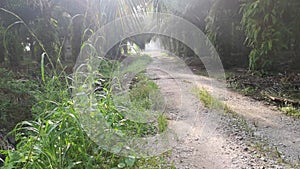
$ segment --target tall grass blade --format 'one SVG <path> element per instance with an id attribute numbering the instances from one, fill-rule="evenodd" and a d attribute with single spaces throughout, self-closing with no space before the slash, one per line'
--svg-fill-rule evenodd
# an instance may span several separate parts
<path id="1" fill-rule="evenodd" d="M 45 84 L 45 68 L 44 61 L 46 53 L 44 52 L 41 57 L 41 72 L 42 80 Z"/>

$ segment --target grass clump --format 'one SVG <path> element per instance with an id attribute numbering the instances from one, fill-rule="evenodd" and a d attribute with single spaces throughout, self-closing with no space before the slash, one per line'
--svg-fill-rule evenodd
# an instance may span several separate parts
<path id="1" fill-rule="evenodd" d="M 159 92 L 159 88 L 158 88 L 157 84 L 152 81 L 148 80 L 148 78 L 143 74 L 139 74 L 134 80 L 138 82 L 134 84 L 131 87 L 129 95 L 131 101 L 135 106 L 140 107 L 146 109 L 151 109 L 154 100 L 150 97 L 152 96 Z"/>
<path id="2" fill-rule="evenodd" d="M 256 87 L 249 86 L 247 87 L 246 87 L 240 90 L 243 95 L 248 96 L 253 96 L 258 90 L 258 88 Z"/>
<path id="3" fill-rule="evenodd" d="M 147 77 L 144 73 L 140 73 L 135 77 L 134 84 L 131 84 L 130 88 L 128 92 L 128 95 L 114 96 L 114 100 L 119 107 L 125 107 L 122 112 L 117 112 L 118 120 L 124 122 L 128 122 L 126 127 L 120 130 L 128 134 L 128 133 L 132 133 L 134 135 L 143 136 L 150 135 L 154 135 L 164 131 L 167 127 L 166 117 L 160 113 L 160 107 L 164 104 L 160 94 L 157 84 L 147 78 Z M 136 122 L 133 120 L 128 119 L 136 119 Z M 127 130 L 129 126 L 130 130 Z"/>
<path id="4" fill-rule="evenodd" d="M 148 64 L 152 62 L 152 58 L 150 56 L 146 55 L 134 55 L 136 56 L 131 56 L 126 59 L 122 62 L 121 69 L 121 75 L 123 75 L 129 72 L 132 73 L 138 73 L 144 71 L 147 67 Z"/>
<path id="5" fill-rule="evenodd" d="M 6 156 L 3 169 L 18 168 L 31 168 L 36 169 L 43 168 L 97 168 L 101 169 L 138 168 L 169 168 L 173 167 L 164 159 L 167 154 L 149 158 L 123 157 L 109 152 L 103 149 L 89 138 L 82 127 L 79 115 L 75 110 L 75 106 L 71 94 L 66 77 L 56 76 L 49 77 L 45 74 L 44 81 L 34 88 L 27 88 L 30 92 L 34 91 L 34 104 L 30 108 L 34 119 L 20 122 L 12 132 L 16 137 L 17 144 L 15 150 L 1 150 L 1 154 Z M 104 87 L 102 93 L 97 100 L 99 110 L 109 126 L 119 133 L 125 136 L 131 136 L 144 137 L 157 134 L 164 131 L 167 126 L 167 122 L 163 114 L 150 123 L 144 123 L 132 121 L 126 118 L 123 112 L 116 108 L 115 103 L 112 98 L 111 91 Z M 158 86 L 144 75 L 140 74 L 137 82 L 132 87 L 129 99 L 137 109 L 146 110 L 152 108 L 151 98 L 154 93 L 159 92 Z M 102 63 L 102 67 L 106 69 L 111 69 L 111 63 Z M 106 70 L 106 78 L 110 72 Z"/>
<path id="6" fill-rule="evenodd" d="M 201 89 L 197 87 L 193 88 L 193 91 L 198 98 L 203 102 L 205 106 L 211 109 L 222 110 L 223 110 L 227 113 L 233 113 L 233 112 L 228 106 L 212 96 L 208 91 L 203 88 Z"/>
<path id="7" fill-rule="evenodd" d="M 158 124 L 157 127 L 158 131 L 164 132 L 167 127 L 167 121 L 165 116 L 160 112 L 164 103 L 164 101 L 161 95 L 158 85 L 147 77 L 144 73 L 141 73 L 136 76 L 137 83 L 133 84 L 129 92 L 129 95 L 133 111 L 134 109 L 139 110 L 139 112 L 145 112 L 155 117 Z"/>
<path id="8" fill-rule="evenodd" d="M 284 112 L 288 115 L 299 118 L 300 116 L 300 109 L 295 107 L 291 105 L 286 106 L 282 107 L 279 109 Z"/>
<path id="9" fill-rule="evenodd" d="M 46 84 L 41 87 L 39 94 L 36 98 L 40 99 L 36 105 L 32 107 L 33 112 L 39 113 L 34 120 L 21 122 L 17 126 L 14 131 L 18 143 L 15 150 L 11 150 L 3 151 L 6 156 L 5 163 L 3 168 L 7 169 L 12 168 L 31 168 L 36 169 L 43 168 L 97 168 L 101 169 L 134 168 L 164 168 L 162 163 L 167 163 L 162 158 L 163 156 L 148 158 L 150 159 L 138 159 L 134 157 L 123 157 L 113 154 L 102 149 L 89 138 L 84 131 L 81 126 L 78 115 L 74 109 L 74 104 L 67 86 L 59 80 L 60 78 L 53 77 L 51 78 L 46 78 Z M 106 117 L 107 121 L 115 129 L 126 131 L 128 135 L 138 133 L 146 135 L 152 130 L 152 125 L 141 124 L 128 121 L 116 110 L 109 98 L 99 101 L 99 108 Z M 55 89 L 53 92 L 45 93 L 43 92 Z"/>
<path id="10" fill-rule="evenodd" d="M 157 134 L 164 131 L 167 127 L 167 123 L 163 119 L 167 121 L 165 116 L 161 114 L 161 110 L 164 102 L 160 93 L 158 85 L 147 77 L 145 69 L 146 69 L 148 64 L 152 62 L 152 58 L 147 55 L 143 55 L 139 56 L 131 56 L 123 61 L 120 66 L 118 71 L 110 71 L 115 73 L 115 77 L 123 77 L 127 75 L 134 75 L 129 84 L 122 85 L 121 80 L 117 78 L 118 87 L 122 93 L 122 91 L 127 91 L 123 94 L 115 94 L 112 98 L 117 107 L 122 107 L 121 110 L 119 109 L 118 115 L 121 119 L 119 120 L 123 122 L 126 121 L 131 123 L 130 127 L 134 126 L 138 126 L 133 129 L 129 130 L 125 130 L 126 133 L 133 131 L 139 136 L 144 136 L 148 134 L 152 135 Z M 128 119 L 135 119 L 132 121 Z M 126 117 L 124 116 L 126 113 Z"/>
<path id="11" fill-rule="evenodd" d="M 35 92 L 32 90 L 39 88 L 38 83 L 32 80 L 30 80 L 26 77 L 18 76 L 12 72 L 8 70 L 4 69 L 0 69 L 0 112 L 1 110 L 0 117 L 1 122 L 0 125 L 0 131 L 6 133 L 14 128 L 17 123 L 25 119 L 32 119 L 31 107 L 35 101 L 35 96 L 34 98 Z"/>

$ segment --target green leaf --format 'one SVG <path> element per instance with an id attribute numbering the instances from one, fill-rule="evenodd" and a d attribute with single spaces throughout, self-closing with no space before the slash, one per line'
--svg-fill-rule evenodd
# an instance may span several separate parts
<path id="1" fill-rule="evenodd" d="M 267 22 L 269 20 L 269 16 L 271 15 L 267 14 L 264 16 L 264 22 Z"/>
<path id="2" fill-rule="evenodd" d="M 273 44 L 272 40 L 269 40 L 268 42 L 268 46 L 269 50 L 271 50 L 273 46 Z"/>
<path id="3" fill-rule="evenodd" d="M 134 158 L 129 157 L 125 159 L 125 162 L 129 167 L 133 167 L 135 162 L 135 158 Z"/>
<path id="4" fill-rule="evenodd" d="M 58 21 L 56 19 L 52 18 L 50 18 L 50 20 L 53 26 L 56 28 L 58 27 Z"/>
<path id="5" fill-rule="evenodd" d="M 42 81 L 45 82 L 45 75 L 44 62 L 45 57 L 46 53 L 43 53 L 41 57 L 42 57 L 41 60 L 41 71 Z"/>
<path id="6" fill-rule="evenodd" d="M 118 164 L 118 168 L 123 168 L 127 165 L 126 164 L 121 162 L 121 163 Z"/>

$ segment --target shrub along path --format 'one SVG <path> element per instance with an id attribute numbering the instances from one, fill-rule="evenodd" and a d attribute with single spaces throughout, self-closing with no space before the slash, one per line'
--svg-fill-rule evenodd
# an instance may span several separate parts
<path id="1" fill-rule="evenodd" d="M 178 136 L 178 143 L 174 147 L 170 158 L 178 168 L 188 168 L 192 169 L 207 168 L 289 168 L 298 168 L 294 164 L 298 162 L 298 157 L 300 154 L 300 121 L 287 116 L 273 107 L 267 106 L 260 102 L 243 96 L 237 93 L 221 88 L 214 87 L 210 84 L 222 83 L 220 81 L 214 80 L 206 77 L 193 75 L 186 65 L 181 61 L 166 54 L 155 52 L 150 52 L 153 62 L 147 67 L 147 72 L 152 79 L 156 81 L 164 97 L 165 108 L 164 112 L 168 118 L 169 126 Z M 209 108 L 200 101 L 195 92 L 202 92 L 207 91 L 212 94 L 206 97 L 212 101 L 214 97 L 221 101 L 222 105 L 226 105 L 225 112 L 219 109 Z"/>

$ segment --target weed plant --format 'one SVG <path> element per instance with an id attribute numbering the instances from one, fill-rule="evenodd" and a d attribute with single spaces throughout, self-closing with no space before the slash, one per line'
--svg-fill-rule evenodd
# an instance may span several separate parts
<path id="1" fill-rule="evenodd" d="M 299 119 L 300 115 L 300 108 L 295 107 L 291 105 L 286 105 L 288 106 L 284 106 L 279 109 L 284 112 L 288 115 L 292 116 L 293 117 L 298 117 Z"/>
<path id="2" fill-rule="evenodd" d="M 194 90 L 193 91 L 200 100 L 201 101 L 203 102 L 205 106 L 211 109 L 222 110 L 223 110 L 227 113 L 233 112 L 232 111 L 228 106 L 212 96 L 208 91 L 204 89 L 200 89 L 196 87 L 192 89 Z"/>
<path id="3" fill-rule="evenodd" d="M 35 101 L 34 94 L 36 93 L 32 90 L 39 88 L 38 83 L 32 80 L 28 80 L 26 77 L 18 76 L 12 72 L 8 70 L 4 69 L 0 69 L 0 112 L 1 110 L 0 118 L 1 122 L 0 127 L 1 132 L 6 133 L 14 128 L 17 123 L 25 119 L 31 119 L 32 115 L 30 110 Z"/>
<path id="4" fill-rule="evenodd" d="M 44 52 L 41 57 L 41 80 L 36 83 L 15 83 L 16 81 L 10 80 L 4 85 L 5 81 L 1 81 L 0 92 L 6 92 L 1 88 L 6 85 L 9 90 L 16 90 L 13 92 L 29 93 L 32 97 L 24 97 L 24 100 L 32 101 L 32 105 L 26 102 L 24 106 L 28 106 L 33 119 L 25 121 L 19 123 L 11 133 L 15 136 L 17 145 L 14 150 L 0 150 L 0 153 L 6 155 L 3 168 L 8 169 L 22 168 L 29 169 L 66 169 L 71 168 L 94 169 L 143 168 L 175 168 L 167 164 L 163 155 L 146 159 L 133 157 L 123 157 L 113 154 L 102 149 L 89 138 L 82 128 L 79 118 L 79 114 L 75 111 L 74 104 L 71 94 L 72 92 L 69 83 L 72 79 L 66 75 L 67 73 L 63 71 L 60 73 L 56 71 L 60 69 L 64 70 L 63 66 L 60 61 L 60 55 L 62 51 L 62 45 L 58 50 L 58 56 L 51 56 L 47 51 L 39 38 L 29 26 L 16 14 L 5 9 L 0 9 L 4 12 L 13 16 L 18 20 L 9 27 L 17 23 L 22 23 Z M 166 121 L 162 116 L 158 121 L 162 122 L 158 125 L 146 123 L 141 123 L 133 122 L 125 118 L 121 112 L 119 112 L 110 96 L 110 90 L 106 88 L 106 83 L 101 90 L 107 93 L 98 99 L 98 107 L 102 115 L 106 117 L 106 121 L 113 129 L 121 131 L 127 135 L 133 135 L 144 136 L 158 133 L 158 131 L 163 131 L 166 126 Z M 110 74 L 113 63 L 109 62 L 101 62 L 100 71 L 104 80 L 111 78 Z M 145 64 L 144 60 L 149 61 L 149 57 L 143 57 L 137 56 L 143 60 L 138 59 L 136 63 L 128 67 L 127 72 L 140 67 L 145 68 Z M 10 104 L 13 102 L 8 102 L 1 98 L 1 103 L 0 108 L 4 110 L 10 105 L 20 106 L 20 103 Z M 52 70 L 48 72 L 45 67 L 45 58 L 51 66 Z M 147 83 L 146 86 L 155 86 L 153 82 Z M 135 92 L 148 92 L 148 90 L 138 90 Z M 52 62 L 51 58 L 55 58 L 56 62 Z M 147 106 L 136 104 L 137 105 L 147 108 Z M 6 113 L 9 119 L 11 114 Z M 15 110 L 17 112 L 24 109 Z M 7 118 L 2 115 L 1 118 Z M 17 114 L 12 116 L 19 116 Z"/>
<path id="5" fill-rule="evenodd" d="M 67 79 L 63 75 L 50 77 L 46 76 L 44 81 L 39 88 L 34 89 L 36 103 L 32 108 L 35 119 L 21 122 L 16 127 L 13 132 L 18 143 L 15 150 L 1 150 L 6 155 L 5 164 L 3 168 L 7 169 L 14 168 L 63 168 L 97 168 L 101 169 L 105 168 L 171 168 L 164 159 L 163 155 L 147 159 L 138 159 L 134 157 L 121 157 L 113 154 L 102 149 L 89 138 L 84 131 L 79 121 L 78 113 L 74 111 L 74 104 L 71 97 L 71 91 L 68 87 L 68 83 L 61 79 Z M 158 133 L 158 131 L 163 131 L 166 127 L 166 120 L 161 116 L 159 120 L 161 123 L 157 125 L 147 123 L 139 123 L 128 120 L 117 110 L 107 88 L 102 89 L 107 93 L 106 97 L 102 97 L 99 101 L 99 108 L 102 114 L 106 117 L 107 123 L 116 130 L 122 131 L 126 135 L 133 135 L 144 136 Z M 137 83 L 138 88 L 134 89 L 132 93 L 132 97 L 138 97 L 147 99 L 150 89 L 158 89 L 155 83 L 143 80 Z M 143 88 L 146 83 L 146 89 Z"/>

